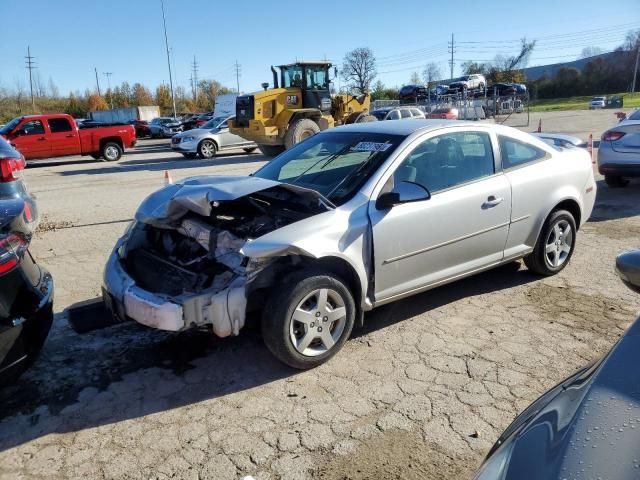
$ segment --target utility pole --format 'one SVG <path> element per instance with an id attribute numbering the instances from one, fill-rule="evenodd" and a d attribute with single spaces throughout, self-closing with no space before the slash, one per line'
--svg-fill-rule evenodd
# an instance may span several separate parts
<path id="1" fill-rule="evenodd" d="M 451 59 L 449 60 L 450 70 L 450 78 L 452 81 L 453 77 L 454 67 L 455 65 L 454 60 L 455 46 L 454 39 L 454 35 L 452 32 L 451 36 L 451 40 L 448 44 L 448 48 L 449 52 L 451 55 Z"/>
<path id="2" fill-rule="evenodd" d="M 238 95 L 240 93 L 239 84 L 239 79 L 241 72 L 241 65 L 239 65 L 237 59 L 234 66 L 236 76 L 237 90 Z"/>
<path id="3" fill-rule="evenodd" d="M 35 62 L 33 61 L 35 57 L 31 56 L 30 51 L 30 46 L 28 46 L 28 53 L 26 57 L 26 67 L 29 71 L 30 90 L 32 105 L 33 108 L 35 108 L 35 103 L 33 89 L 33 82 L 32 71 L 35 67 Z"/>
<path id="4" fill-rule="evenodd" d="M 165 43 L 167 59 L 169 74 L 169 78 L 172 101 L 173 113 L 173 117 L 176 118 L 177 116 L 176 111 L 175 98 L 172 79 L 172 75 L 170 57 L 169 52 L 167 32 L 166 27 L 166 23 L 164 7 L 164 1 L 160 0 L 162 12 Z"/>
<path id="5" fill-rule="evenodd" d="M 107 77 L 108 85 L 109 99 L 110 103 L 110 108 L 113 109 L 112 93 L 113 93 L 110 86 L 110 78 L 112 74 L 112 72 L 104 72 L 103 75 L 105 75 Z"/>
<path id="6" fill-rule="evenodd" d="M 94 67 L 95 75 L 96 79 L 97 91 L 99 96 L 101 96 L 101 94 L 99 82 L 97 68 Z"/>
<path id="7" fill-rule="evenodd" d="M 632 94 L 635 93 L 636 78 L 639 64 L 640 56 L 640 37 L 637 41 L 636 52 L 636 56 L 634 69 L 632 86 L 631 91 Z"/>
<path id="8" fill-rule="evenodd" d="M 195 102 L 197 102 L 198 86 L 198 65 L 199 67 L 195 54 L 194 56 L 192 66 L 192 90 L 194 101 Z"/>

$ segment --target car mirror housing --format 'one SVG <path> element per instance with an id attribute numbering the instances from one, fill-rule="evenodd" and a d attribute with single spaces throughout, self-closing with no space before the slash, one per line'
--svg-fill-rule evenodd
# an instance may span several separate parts
<path id="1" fill-rule="evenodd" d="M 616 272 L 625 285 L 636 292 L 640 293 L 640 250 L 625 252 L 617 256 L 616 261 Z"/>
<path id="2" fill-rule="evenodd" d="M 376 201 L 376 208 L 379 210 L 384 210 L 389 209 L 398 204 L 407 203 L 426 200 L 430 199 L 431 196 L 428 190 L 422 186 L 416 183 L 407 181 L 400 181 L 391 192 L 386 192 L 380 195 Z"/>

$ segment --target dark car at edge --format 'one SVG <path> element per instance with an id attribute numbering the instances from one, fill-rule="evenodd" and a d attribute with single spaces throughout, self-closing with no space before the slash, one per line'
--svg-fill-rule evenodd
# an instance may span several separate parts
<path id="1" fill-rule="evenodd" d="M 22 179 L 25 163 L 24 157 L 0 137 L 0 386 L 15 380 L 34 361 L 41 349 L 52 325 L 53 282 L 50 274 L 44 269 L 37 265 L 29 251 L 30 241 L 38 221 L 38 212 L 34 198 L 30 196 Z"/>

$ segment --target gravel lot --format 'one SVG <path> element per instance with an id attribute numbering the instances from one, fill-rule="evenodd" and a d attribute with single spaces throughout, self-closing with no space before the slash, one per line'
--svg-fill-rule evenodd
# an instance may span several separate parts
<path id="1" fill-rule="evenodd" d="M 558 276 L 540 280 L 519 264 L 509 265 L 373 311 L 335 359 L 313 371 L 297 372 L 276 362 L 263 345 L 259 330 L 250 328 L 237 338 L 220 339 L 201 333 L 168 334 L 127 323 L 78 335 L 68 326 L 66 308 L 99 295 L 102 269 L 111 248 L 142 199 L 163 184 L 163 170 L 169 169 L 175 179 L 198 174 L 249 174 L 265 161 L 259 154 L 226 154 L 210 161 L 186 160 L 169 152 L 166 141 L 143 140 L 116 165 L 75 158 L 36 165 L 26 173 L 30 189 L 37 195 L 43 221 L 31 247 L 35 257 L 53 273 L 57 289 L 54 327 L 39 361 L 14 385 L 0 391 L 0 480 L 22 478 L 142 478 L 233 479 L 249 473 L 259 479 L 469 478 L 497 436 L 520 411 L 550 386 L 607 351 L 638 313 L 640 301 L 617 280 L 612 269 L 615 255 L 623 249 L 637 248 L 640 229 L 639 181 L 622 190 L 610 190 L 600 182 L 595 213 L 579 234 L 577 249 L 569 266 Z M 531 114 L 531 132 L 543 116 L 543 128 L 586 136 L 591 130 L 596 138 L 615 121 L 611 111 Z"/>

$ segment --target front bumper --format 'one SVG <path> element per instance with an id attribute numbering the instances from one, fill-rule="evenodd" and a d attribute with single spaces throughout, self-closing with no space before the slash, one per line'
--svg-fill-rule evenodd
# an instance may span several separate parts
<path id="1" fill-rule="evenodd" d="M 137 286 L 134 280 L 123 268 L 118 255 L 118 251 L 123 242 L 122 238 L 116 245 L 109 258 L 105 268 L 103 280 L 103 298 L 107 308 L 122 320 L 129 318 L 149 327 L 170 331 L 180 331 L 195 327 L 211 326 L 214 333 L 220 337 L 237 335 L 245 323 L 246 301 L 246 277 L 237 276 L 226 289 L 206 291 L 196 294 L 185 294 L 175 297 L 152 293 Z"/>
<path id="2" fill-rule="evenodd" d="M 177 152 L 184 153 L 197 153 L 197 147 L 198 143 L 197 141 L 185 142 L 180 141 L 182 142 L 178 143 L 171 143 L 171 149 Z"/>

